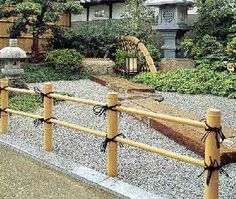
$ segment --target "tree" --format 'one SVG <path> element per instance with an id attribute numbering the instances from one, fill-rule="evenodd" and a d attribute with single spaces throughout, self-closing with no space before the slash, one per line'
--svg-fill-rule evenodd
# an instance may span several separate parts
<path id="1" fill-rule="evenodd" d="M 37 59 L 39 55 L 39 37 L 46 33 L 50 33 L 51 30 L 58 26 L 56 23 L 59 21 L 60 17 L 63 13 L 68 13 L 79 14 L 82 10 L 82 6 L 73 0 L 29 0 L 31 1 L 25 0 L 2 0 L 0 3 L 0 11 L 1 9 L 0 18 L 18 17 L 17 18 L 10 29 L 10 37 L 13 38 L 19 37 L 23 33 L 31 33 L 33 38 L 32 51 L 32 56 L 33 60 Z"/>
<path id="2" fill-rule="evenodd" d="M 235 54 L 234 54 L 236 34 L 236 4 L 235 0 L 210 0 L 204 1 L 198 0 L 196 4 L 198 8 L 199 17 L 194 26 L 192 31 L 186 34 L 184 41 L 182 44 L 182 46 L 185 51 L 187 55 L 195 59 L 203 59 L 207 58 L 209 62 L 219 60 L 219 61 L 228 60 L 235 60 Z"/>

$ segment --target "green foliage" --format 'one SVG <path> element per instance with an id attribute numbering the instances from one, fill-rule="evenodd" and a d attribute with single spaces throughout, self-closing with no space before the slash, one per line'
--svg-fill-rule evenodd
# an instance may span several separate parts
<path id="1" fill-rule="evenodd" d="M 44 66 L 46 65 L 32 64 L 24 64 L 23 66 L 24 72 L 23 77 L 24 81 L 28 83 L 43 82 L 53 81 L 66 80 L 77 80 L 89 78 L 90 75 L 88 74 L 77 72 L 68 71 L 64 71 L 58 70 L 52 67 Z"/>
<path id="2" fill-rule="evenodd" d="M 224 72 L 220 72 L 212 70 L 205 66 L 201 66 L 195 69 L 187 69 L 183 70 L 171 71 L 164 73 L 159 73 L 155 74 L 149 73 L 142 73 L 136 76 L 132 81 L 139 83 L 143 83 L 155 87 L 155 89 L 162 91 L 175 92 L 190 94 L 210 94 L 228 97 L 236 99 L 236 74 L 232 73 Z"/>
<path id="3" fill-rule="evenodd" d="M 143 5 L 144 0 L 132 0 L 130 1 L 126 1 L 126 6 L 124 16 L 128 18 L 117 20 L 112 20 L 92 21 L 88 23 L 78 23 L 78 25 L 72 25 L 74 26 L 73 30 L 54 29 L 53 33 L 53 37 L 49 41 L 49 46 L 57 49 L 60 48 L 73 48 L 78 50 L 83 55 L 86 57 L 105 57 L 114 58 L 117 48 L 121 47 L 117 41 L 117 38 L 122 35 L 124 36 L 128 35 L 135 36 L 141 40 L 145 45 L 152 45 L 157 48 L 161 45 L 160 36 L 157 32 L 152 30 L 153 14 L 148 8 Z"/>
<path id="4" fill-rule="evenodd" d="M 212 63 L 216 61 L 233 60 L 236 58 L 231 48 L 234 48 L 234 44 L 236 36 L 236 4 L 234 0 L 209 0 L 204 3 L 198 2 L 198 9 L 199 17 L 193 28 L 193 31 L 186 34 L 185 38 L 181 46 L 185 51 L 185 55 L 194 59 L 208 59 Z"/>
<path id="5" fill-rule="evenodd" d="M 82 66 L 82 57 L 80 53 L 74 49 L 56 49 L 58 50 L 54 50 L 48 53 L 47 54 L 45 60 L 47 62 L 53 67 L 58 70 L 67 71 L 79 71 L 79 70 Z"/>
<path id="6" fill-rule="evenodd" d="M 34 111 L 41 107 L 42 107 L 42 103 L 39 99 L 38 96 L 26 95 L 18 95 L 9 99 L 9 105 L 10 109 L 18 110 L 20 111 L 29 112 Z"/>
<path id="7" fill-rule="evenodd" d="M 127 58 L 132 57 L 136 57 L 135 54 L 135 52 L 133 51 L 128 51 L 130 52 L 123 50 L 119 49 L 116 51 L 115 58 L 115 62 L 117 66 L 121 67 L 125 67 L 126 59 Z"/>
<path id="8" fill-rule="evenodd" d="M 73 0 L 54 1 L 48 0 L 33 0 L 29 1 L 23 0 L 8 0 L 6 1 L 0 1 L 0 7 L 1 9 L 0 18 L 18 17 L 17 18 L 13 25 L 10 29 L 10 33 L 11 37 L 19 37 L 23 33 L 32 33 L 34 39 L 32 46 L 32 54 L 35 54 L 35 56 L 38 56 L 38 37 L 51 30 L 58 25 L 55 24 L 59 19 L 61 14 L 68 12 L 76 14 L 80 14 L 82 10 L 82 6 Z M 8 9 L 10 5 L 11 9 Z"/>

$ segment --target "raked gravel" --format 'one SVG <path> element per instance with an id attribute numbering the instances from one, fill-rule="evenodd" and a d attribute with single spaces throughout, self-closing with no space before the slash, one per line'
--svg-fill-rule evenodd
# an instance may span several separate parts
<path id="1" fill-rule="evenodd" d="M 222 112 L 222 120 L 224 124 L 233 128 L 236 128 L 236 99 L 229 99 L 229 98 L 210 95 L 191 95 L 183 94 L 167 92 L 158 92 L 156 93 L 160 94 L 165 98 L 164 103 L 169 104 L 185 111 L 194 113 L 200 117 L 204 117 L 207 109 L 210 108 L 216 108 L 221 110 Z"/>
<path id="2" fill-rule="evenodd" d="M 158 194 L 167 198 L 202 198 L 203 192 L 204 176 L 197 178 L 203 169 L 197 167 L 147 152 L 125 146 L 119 149 L 119 179 L 154 193 Z M 105 154 L 101 153 L 99 149 L 103 139 L 94 137 L 83 133 L 76 133 L 75 131 L 55 125 L 54 130 L 54 153 L 67 159 L 96 170 L 105 173 Z M 199 158 L 196 154 L 177 144 L 160 133 L 148 127 L 141 122 L 126 114 L 122 114 L 120 121 L 119 131 L 125 134 L 127 138 L 186 155 Z M 82 105 L 75 103 L 65 103 L 63 102 L 54 107 L 54 116 L 58 119 L 67 121 L 97 130 L 106 131 L 106 120 L 103 116 L 98 117 L 93 114 L 91 106 Z M 11 139 L 16 143 L 20 140 L 26 144 L 33 144 L 37 147 L 42 147 L 43 133 L 42 126 L 35 128 L 31 119 L 20 117 L 22 116 L 12 116 L 10 124 L 10 133 L 3 139 Z M 63 91 L 85 99 L 91 99 L 104 102 L 108 91 L 106 87 L 101 86 L 88 80 L 83 80 L 79 81 L 67 81 L 53 82 L 56 91 Z M 226 199 L 234 199 L 236 195 L 236 164 L 232 164 L 224 167 L 230 176 L 230 179 L 221 174 L 220 181 L 220 197 Z M 207 103 L 202 98 L 198 99 L 197 96 L 188 97 L 186 94 L 183 99 L 187 104 L 196 105 L 194 109 L 201 112 L 199 104 Z M 208 96 L 209 101 L 214 100 L 221 105 L 221 100 L 225 101 L 229 100 Z M 30 84 L 30 87 L 37 86 L 42 89 L 42 84 Z M 173 95 L 162 93 L 166 97 Z M 196 103 L 189 101 L 193 97 Z M 171 101 L 178 104 L 178 99 Z M 234 101 L 229 103 L 236 103 Z"/>

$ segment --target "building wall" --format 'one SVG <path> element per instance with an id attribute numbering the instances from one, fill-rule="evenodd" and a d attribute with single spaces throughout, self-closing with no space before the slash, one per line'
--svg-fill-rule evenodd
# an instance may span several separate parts
<path id="1" fill-rule="evenodd" d="M 89 21 L 109 19 L 109 6 L 105 4 L 100 4 L 102 5 L 96 5 L 90 6 L 89 11 Z M 112 6 L 112 19 L 121 19 L 125 12 L 125 3 L 114 3 Z M 84 8 L 82 14 L 78 15 L 72 15 L 72 23 L 79 22 L 87 21 L 87 8 Z M 194 22 L 197 18 L 197 9 L 195 8 L 190 8 L 188 12 L 188 25 L 192 26 Z M 103 10 L 104 16 L 102 17 L 96 17 L 95 14 L 97 12 L 102 12 Z M 151 8 L 155 10 L 156 16 L 157 17 L 159 9 L 157 8 Z"/>
<path id="2" fill-rule="evenodd" d="M 118 19 L 122 18 L 122 17 L 125 13 L 125 4 L 123 3 L 115 3 L 111 6 L 113 6 L 112 17 L 114 19 Z"/>

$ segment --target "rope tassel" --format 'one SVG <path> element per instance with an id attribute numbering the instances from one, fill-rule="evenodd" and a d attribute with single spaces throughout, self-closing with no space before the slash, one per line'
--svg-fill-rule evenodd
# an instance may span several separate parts
<path id="1" fill-rule="evenodd" d="M 206 133 L 205 133 L 201 139 L 201 141 L 205 142 L 207 138 L 211 132 L 215 132 L 215 138 L 217 142 L 217 148 L 220 148 L 220 144 L 226 139 L 225 135 L 223 134 L 222 127 L 214 127 L 214 128 L 209 126 L 205 120 L 205 123 L 207 127 L 208 128 L 205 128 Z"/>
<path id="2" fill-rule="evenodd" d="M 112 138 L 110 138 L 106 137 L 104 141 L 102 142 L 101 147 L 101 152 L 105 153 L 106 151 L 107 146 L 108 142 L 117 142 L 115 141 L 116 137 L 120 137 L 125 138 L 127 137 L 122 133 L 121 133 L 119 134 L 118 134 Z M 121 146 L 123 146 L 122 144 Z"/>
<path id="3" fill-rule="evenodd" d="M 228 173 L 221 167 L 217 161 L 218 160 L 214 160 L 214 162 L 210 156 L 210 165 L 207 165 L 206 162 L 204 162 L 205 166 L 203 171 L 198 175 L 198 177 L 202 176 L 205 171 L 209 171 L 207 173 L 206 185 L 207 184 L 208 186 L 211 180 L 212 175 L 214 171 L 219 170 L 221 174 L 223 174 L 227 177 L 229 177 Z"/>
<path id="4" fill-rule="evenodd" d="M 110 106 L 106 105 L 102 106 L 101 105 L 97 105 L 93 107 L 93 111 L 96 116 L 99 116 L 104 115 L 105 117 L 105 112 L 109 110 L 116 111 L 112 109 L 116 107 L 116 106 L 120 106 L 120 104 L 115 104 L 117 105 Z"/>

